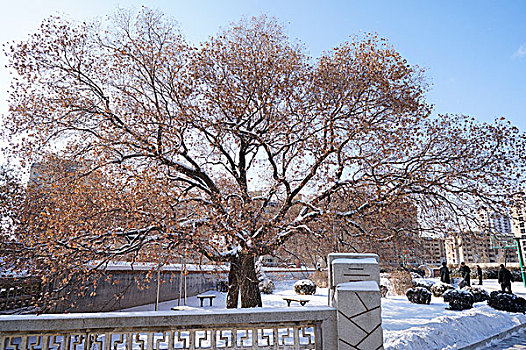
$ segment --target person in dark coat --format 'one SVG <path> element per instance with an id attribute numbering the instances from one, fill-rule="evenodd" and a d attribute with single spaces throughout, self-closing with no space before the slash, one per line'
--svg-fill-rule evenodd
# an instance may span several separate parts
<path id="1" fill-rule="evenodd" d="M 479 285 L 482 285 L 482 270 L 480 266 L 478 265 L 476 265 L 477 275 L 479 281 Z"/>
<path id="2" fill-rule="evenodd" d="M 443 261 L 442 266 L 439 271 L 440 271 L 440 281 L 444 283 L 450 284 L 451 283 L 450 276 L 450 272 L 445 261 L 444 263 Z"/>
<path id="3" fill-rule="evenodd" d="M 470 286 L 470 275 L 471 271 L 469 267 L 463 262 L 461 262 L 461 265 L 459 270 L 462 278 L 463 280 L 461 283 L 463 288 L 465 286 Z"/>
<path id="4" fill-rule="evenodd" d="M 508 291 L 508 293 L 512 293 L 511 288 L 511 274 L 509 270 L 505 268 L 506 267 L 502 264 L 501 263 L 500 268 L 500 269 L 498 273 L 498 281 L 501 286 L 501 288 L 502 292 L 506 292 L 506 288 Z"/>

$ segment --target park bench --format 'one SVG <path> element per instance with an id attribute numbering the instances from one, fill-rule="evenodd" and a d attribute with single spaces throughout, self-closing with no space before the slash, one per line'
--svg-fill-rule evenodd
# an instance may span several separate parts
<path id="1" fill-rule="evenodd" d="M 292 301 L 300 303 L 301 306 L 303 306 L 311 300 L 304 299 L 290 298 L 284 297 L 283 300 L 285 300 L 287 302 L 287 306 L 290 307 Z"/>
<path id="2" fill-rule="evenodd" d="M 200 307 L 203 307 L 203 303 L 204 299 L 208 299 L 209 301 L 209 306 L 212 306 L 213 302 L 213 300 L 215 297 L 215 295 L 197 295 L 197 297 L 200 301 Z"/>

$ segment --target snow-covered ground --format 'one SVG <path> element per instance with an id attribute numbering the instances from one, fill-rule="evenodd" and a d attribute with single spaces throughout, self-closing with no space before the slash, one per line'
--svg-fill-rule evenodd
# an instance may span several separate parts
<path id="1" fill-rule="evenodd" d="M 405 297 L 398 296 L 382 299 L 382 313 L 384 336 L 384 344 L 387 349 L 454 349 L 473 344 L 501 333 L 522 324 L 526 324 L 526 315 L 519 313 L 512 313 L 496 310 L 488 306 L 486 302 L 476 303 L 472 309 L 461 311 L 453 311 L 445 309 L 448 305 L 440 298 L 433 297 L 430 305 L 410 304 Z M 486 280 L 482 287 L 489 292 L 500 289 L 496 280 Z M 515 294 L 526 297 L 526 288 L 520 283 L 516 282 L 511 286 Z"/>
<path id="2" fill-rule="evenodd" d="M 526 315 L 522 314 L 499 311 L 491 308 L 485 303 L 476 303 L 472 309 L 461 311 L 450 311 L 445 308 L 449 305 L 444 303 L 441 298 L 433 298 L 430 305 L 410 304 L 404 296 L 394 296 L 382 299 L 382 313 L 384 336 L 384 344 L 386 349 L 455 349 L 472 344 L 511 329 L 522 324 L 526 325 Z M 263 295 L 263 306 L 266 308 L 285 307 L 287 303 L 281 298 L 295 295 L 293 288 L 294 281 L 278 281 L 276 285 L 276 289 L 272 295 Z M 327 305 L 328 300 L 327 289 L 318 289 L 314 296 L 301 296 L 311 301 L 306 306 Z M 216 296 L 213 308 L 224 308 L 226 294 L 215 291 L 210 291 L 202 294 L 212 294 Z M 514 293 L 526 298 L 526 289 L 521 283 L 515 282 L 512 286 Z M 482 287 L 489 292 L 500 288 L 495 280 L 487 280 Z M 159 310 L 169 310 L 178 304 L 177 300 L 159 303 Z M 146 305 L 127 309 L 121 311 L 150 311 L 154 310 L 154 305 Z M 186 305 L 190 307 L 199 307 L 199 300 L 195 297 L 188 297 Z"/>

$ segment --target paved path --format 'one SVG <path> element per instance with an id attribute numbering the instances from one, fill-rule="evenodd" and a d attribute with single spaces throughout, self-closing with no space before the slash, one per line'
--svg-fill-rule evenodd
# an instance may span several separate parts
<path id="1" fill-rule="evenodd" d="M 518 349 L 526 350 L 526 328 L 522 328 L 520 331 L 509 337 L 504 339 L 497 344 L 488 347 L 495 350 L 520 350 Z"/>

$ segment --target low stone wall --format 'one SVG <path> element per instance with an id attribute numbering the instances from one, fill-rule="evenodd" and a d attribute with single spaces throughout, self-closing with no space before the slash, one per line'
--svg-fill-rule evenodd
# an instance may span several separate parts
<path id="1" fill-rule="evenodd" d="M 55 313 L 68 312 L 98 312 L 119 310 L 137 306 L 155 303 L 157 292 L 157 272 L 149 266 L 140 266 L 118 265 L 108 267 L 103 277 L 98 280 L 94 296 L 79 298 L 58 304 L 50 311 Z M 191 266 L 186 272 L 186 293 L 188 297 L 197 295 L 208 290 L 216 290 L 219 281 L 226 281 L 228 277 L 227 267 L 201 266 Z M 181 273 L 181 265 L 172 265 L 162 268 L 160 274 L 161 280 L 159 294 L 159 302 L 177 299 L 180 294 L 181 278 L 183 278 L 181 295 L 184 297 L 185 286 L 184 277 Z M 295 268 L 264 268 L 265 275 L 274 281 L 290 279 L 302 279 L 307 278 L 313 273 L 315 269 Z"/>
<path id="2" fill-rule="evenodd" d="M 96 312 L 111 311 L 155 303 L 157 295 L 157 271 L 152 271 L 147 268 L 110 267 L 105 271 L 105 275 L 98 280 L 94 296 L 79 298 L 58 304 L 51 312 L 57 313 L 66 312 Z M 160 271 L 159 302 L 177 299 L 181 294 L 184 298 L 186 276 L 186 296 L 194 296 L 207 290 L 215 289 L 220 280 L 225 280 L 227 276 L 226 272 L 190 270 L 184 276 L 178 268 L 165 268 Z"/>

